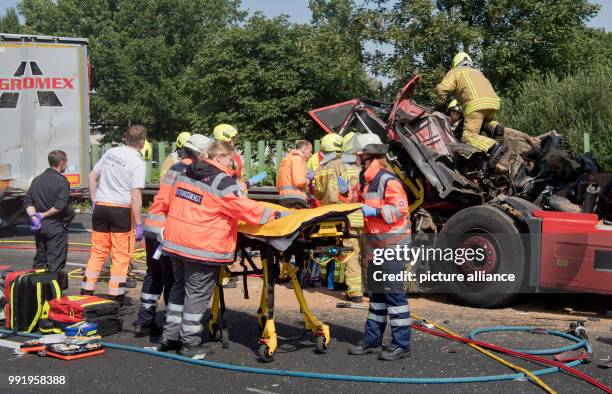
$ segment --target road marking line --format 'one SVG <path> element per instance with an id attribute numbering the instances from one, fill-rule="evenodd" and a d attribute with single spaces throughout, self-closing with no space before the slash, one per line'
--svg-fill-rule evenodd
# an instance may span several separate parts
<path id="1" fill-rule="evenodd" d="M 12 349 L 19 349 L 21 344 L 21 343 L 16 342 L 2 339 L 0 339 L 0 347 L 2 347 Z"/>

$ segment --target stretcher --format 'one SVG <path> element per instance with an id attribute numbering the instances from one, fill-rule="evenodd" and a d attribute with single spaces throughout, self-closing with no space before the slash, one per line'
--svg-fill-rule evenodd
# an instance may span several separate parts
<path id="1" fill-rule="evenodd" d="M 247 283 L 247 275 L 258 274 L 263 276 L 261 297 L 257 315 L 258 324 L 261 331 L 259 342 L 258 355 L 261 361 L 268 362 L 272 361 L 278 344 L 274 318 L 274 289 L 282 269 L 290 282 L 305 323 L 305 332 L 314 335 L 317 353 L 325 354 L 331 339 L 329 326 L 320 321 L 311 311 L 302 291 L 300 276 L 301 269 L 312 256 L 329 254 L 331 249 L 350 252 L 350 248 L 343 247 L 343 239 L 349 237 L 349 222 L 347 215 L 359 209 L 362 204 L 340 204 L 308 209 L 294 210 L 268 203 L 262 203 L 278 211 L 292 211 L 292 215 L 258 226 L 240 223 L 237 247 L 242 272 L 230 272 L 223 268 L 213 295 L 211 314 L 207 327 L 212 340 L 220 340 L 225 348 L 229 346 L 228 326 L 224 318 L 225 304 L 222 282 L 224 276 L 243 276 L 244 295 L 245 299 L 249 298 Z M 261 268 L 257 267 L 251 256 L 251 251 L 258 251 L 261 259 Z M 295 259 L 295 264 L 288 263 L 292 255 Z"/>

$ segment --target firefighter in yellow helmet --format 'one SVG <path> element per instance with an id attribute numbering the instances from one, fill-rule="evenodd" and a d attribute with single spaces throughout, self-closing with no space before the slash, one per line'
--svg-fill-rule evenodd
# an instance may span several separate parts
<path id="1" fill-rule="evenodd" d="M 178 134 L 175 144 L 176 150 L 166 157 L 160 168 L 160 179 L 163 179 L 166 173 L 172 166 L 181 161 L 183 157 L 183 147 L 188 140 L 191 136 L 191 133 L 187 131 L 183 131 Z"/>
<path id="2" fill-rule="evenodd" d="M 469 55 L 464 52 L 459 52 L 453 59 L 451 68 L 436 88 L 437 101 L 439 105 L 445 104 L 453 95 L 463 110 L 464 120 L 462 142 L 467 143 L 482 151 L 489 154 L 489 166 L 494 165 L 504 153 L 505 149 L 503 145 L 497 144 L 495 140 L 479 133 L 484 123 L 486 128 L 490 128 L 496 114 L 500 107 L 500 100 L 489 81 L 474 65 Z M 495 123 L 496 133 L 503 133 L 503 127 Z"/>

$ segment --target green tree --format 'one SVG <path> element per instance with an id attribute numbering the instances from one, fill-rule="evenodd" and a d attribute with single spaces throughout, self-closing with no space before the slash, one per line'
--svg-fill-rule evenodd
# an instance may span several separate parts
<path id="1" fill-rule="evenodd" d="M 173 139 L 176 133 L 188 127 L 187 114 L 192 104 L 190 96 L 184 92 L 189 81 L 184 75 L 202 41 L 214 41 L 226 26 L 237 24 L 245 15 L 238 10 L 240 0 L 135 0 L 127 2 L 116 0 L 23 0 L 18 6 L 26 20 L 26 29 L 31 33 L 84 37 L 89 39 L 92 70 L 92 124 L 108 125 L 107 139 L 117 139 L 129 123 L 142 123 L 149 128 L 152 139 Z"/>
<path id="2" fill-rule="evenodd" d="M 468 52 L 501 94 L 510 92 L 534 72 L 552 73 L 560 77 L 587 62 L 595 53 L 583 51 L 591 42 L 585 32 L 585 23 L 597 13 L 599 6 L 590 3 L 586 0 L 537 0 L 533 1 L 515 0 L 401 0 L 392 5 L 386 0 L 369 0 L 373 10 L 365 9 L 364 13 L 369 14 L 368 37 L 380 42 L 392 44 L 395 48 L 391 55 L 374 57 L 377 70 L 396 80 L 395 88 L 406 80 L 410 74 L 419 73 L 423 76 L 422 88 L 418 92 L 420 99 L 431 99 L 434 87 L 448 69 L 453 55 L 462 50 Z"/>
<path id="3" fill-rule="evenodd" d="M 366 94 L 370 91 L 366 74 L 360 62 L 354 58 L 357 50 L 339 44 L 343 38 L 331 29 L 289 23 L 285 17 L 267 19 L 260 14 L 256 14 L 242 26 L 227 29 L 217 41 L 204 42 L 197 55 L 189 76 L 195 105 L 190 117 L 194 129 L 203 132 L 208 132 L 216 123 L 225 122 L 236 124 L 245 139 L 279 139 L 290 140 L 299 138 L 320 136 L 321 130 L 314 126 L 306 112 L 310 109 Z"/>
<path id="4" fill-rule="evenodd" d="M 543 77 L 536 74 L 532 75 L 519 86 L 517 95 L 502 110 L 500 117 L 503 123 L 533 135 L 540 134 L 554 129 L 561 133 L 567 148 L 571 148 L 575 153 L 583 152 L 583 134 L 587 131 L 591 136 L 593 154 L 602 170 L 612 171 L 612 132 L 610 128 L 612 121 L 612 107 L 609 102 L 612 95 L 612 67 L 600 64 L 590 68 L 579 71 L 560 80 L 553 73 Z"/>
<path id="5" fill-rule="evenodd" d="M 17 11 L 14 7 L 9 7 L 5 12 L 4 16 L 0 16 L 0 32 L 5 33 L 19 34 L 22 30 L 22 26 L 19 20 L 19 17 Z"/>

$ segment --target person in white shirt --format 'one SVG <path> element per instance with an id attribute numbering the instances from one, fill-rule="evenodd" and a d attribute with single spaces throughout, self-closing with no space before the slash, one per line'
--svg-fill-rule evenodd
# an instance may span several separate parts
<path id="1" fill-rule="evenodd" d="M 109 149 L 96 164 L 90 174 L 89 179 L 90 194 L 93 207 L 92 224 L 92 249 L 81 287 L 81 295 L 92 295 L 95 289 L 95 285 L 109 252 L 112 258 L 108 288 L 108 296 L 123 305 L 127 276 L 135 239 L 139 243 L 143 237 L 142 214 L 141 216 L 142 200 L 141 192 L 145 185 L 146 166 L 139 152 L 145 144 L 147 130 L 143 126 L 135 125 L 129 127 L 125 135 L 126 144 Z"/>

